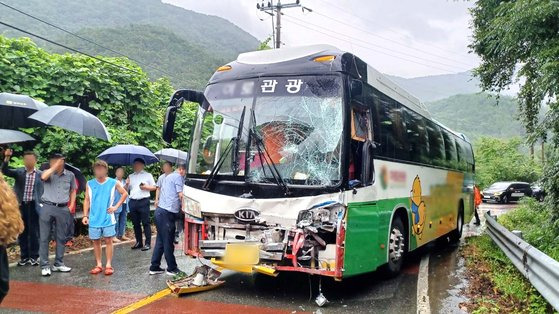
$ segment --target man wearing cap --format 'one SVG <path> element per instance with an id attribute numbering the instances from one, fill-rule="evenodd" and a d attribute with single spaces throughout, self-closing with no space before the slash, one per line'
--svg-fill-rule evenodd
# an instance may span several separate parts
<path id="1" fill-rule="evenodd" d="M 150 192 L 157 189 L 155 182 L 152 175 L 144 170 L 145 162 L 142 158 L 136 158 L 133 163 L 133 168 L 134 172 L 130 174 L 127 180 L 127 184 L 130 190 L 129 195 L 129 203 L 128 203 L 131 219 L 133 223 L 136 242 L 132 248 L 133 249 L 140 249 L 143 251 L 151 250 L 151 229 L 149 213 L 150 215 Z M 142 233 L 142 226 L 145 237 L 145 242 L 143 242 Z"/>
<path id="2" fill-rule="evenodd" d="M 42 276 L 51 276 L 51 271 L 66 272 L 71 271 L 71 268 L 62 263 L 65 249 L 66 232 L 70 218 L 69 206 L 74 206 L 76 197 L 76 188 L 75 177 L 73 173 L 65 169 L 65 162 L 63 154 L 52 154 L 49 160 L 50 168 L 41 174 L 41 179 L 43 182 L 44 190 L 41 199 L 41 209 L 39 218 L 40 230 L 40 246 L 39 251 Z M 56 252 L 53 267 L 49 267 L 48 253 L 49 249 L 49 236 L 53 220 L 55 224 Z"/>

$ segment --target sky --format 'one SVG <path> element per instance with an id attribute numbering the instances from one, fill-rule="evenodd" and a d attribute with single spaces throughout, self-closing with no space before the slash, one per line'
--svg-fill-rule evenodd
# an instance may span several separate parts
<path id="1" fill-rule="evenodd" d="M 283 47 L 297 46 L 311 44 L 330 44 L 355 54 L 377 69 L 384 73 L 406 77 L 413 77 L 462 72 L 474 68 L 479 62 L 478 56 L 470 53 L 468 47 L 471 37 L 469 8 L 473 6 L 473 1 L 452 0 L 300 0 L 301 5 L 310 8 L 313 12 L 302 12 L 301 8 L 283 9 L 281 35 Z M 198 12 L 225 18 L 262 41 L 272 34 L 272 21 L 269 15 L 256 9 L 256 4 L 262 0 L 214 0 L 210 1 L 190 0 L 162 0 L 165 2 Z M 286 0 L 281 4 L 294 2 Z"/>

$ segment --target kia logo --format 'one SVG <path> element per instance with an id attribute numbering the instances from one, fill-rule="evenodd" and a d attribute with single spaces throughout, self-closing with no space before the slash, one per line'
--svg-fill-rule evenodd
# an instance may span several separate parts
<path id="1" fill-rule="evenodd" d="M 256 210 L 249 208 L 244 208 L 237 210 L 234 214 L 235 218 L 240 221 L 245 222 L 254 222 L 259 214 L 260 213 Z"/>

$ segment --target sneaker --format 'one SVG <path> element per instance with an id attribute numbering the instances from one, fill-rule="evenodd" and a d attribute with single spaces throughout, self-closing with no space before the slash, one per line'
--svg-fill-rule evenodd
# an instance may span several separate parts
<path id="1" fill-rule="evenodd" d="M 28 258 L 23 258 L 25 259 L 21 259 L 17 264 L 17 266 L 20 266 L 31 265 L 30 259 Z"/>
<path id="2" fill-rule="evenodd" d="M 178 269 L 172 270 L 167 269 L 166 274 L 170 276 L 174 276 L 181 275 L 185 274 L 185 273 L 181 271 L 181 270 L 177 268 Z"/>
<path id="3" fill-rule="evenodd" d="M 61 265 L 59 266 L 53 265 L 52 267 L 52 271 L 57 272 L 69 272 L 73 269 L 65 265 Z"/>
<path id="4" fill-rule="evenodd" d="M 48 267 L 43 267 L 41 270 L 41 275 L 44 276 L 50 276 L 51 274 L 51 269 Z"/>
<path id="5" fill-rule="evenodd" d="M 150 266 L 149 275 L 156 275 L 161 274 L 165 272 L 166 271 L 159 267 L 155 268 L 151 268 Z"/>
<path id="6" fill-rule="evenodd" d="M 30 258 L 29 261 L 30 261 L 30 265 L 33 266 L 38 266 L 39 264 L 39 260 L 34 258 Z"/>

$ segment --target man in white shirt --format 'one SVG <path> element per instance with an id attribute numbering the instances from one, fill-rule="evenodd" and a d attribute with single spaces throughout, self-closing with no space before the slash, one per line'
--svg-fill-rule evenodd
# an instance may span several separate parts
<path id="1" fill-rule="evenodd" d="M 130 174 L 126 182 L 129 187 L 129 203 L 128 203 L 131 219 L 133 223 L 136 242 L 132 249 L 141 249 L 143 252 L 151 249 L 150 203 L 150 192 L 157 189 L 155 182 L 152 175 L 144 170 L 145 162 L 142 158 L 136 158 L 133 163 L 133 168 L 134 172 Z M 145 242 L 143 241 L 142 234 L 142 226 L 145 237 Z"/>

